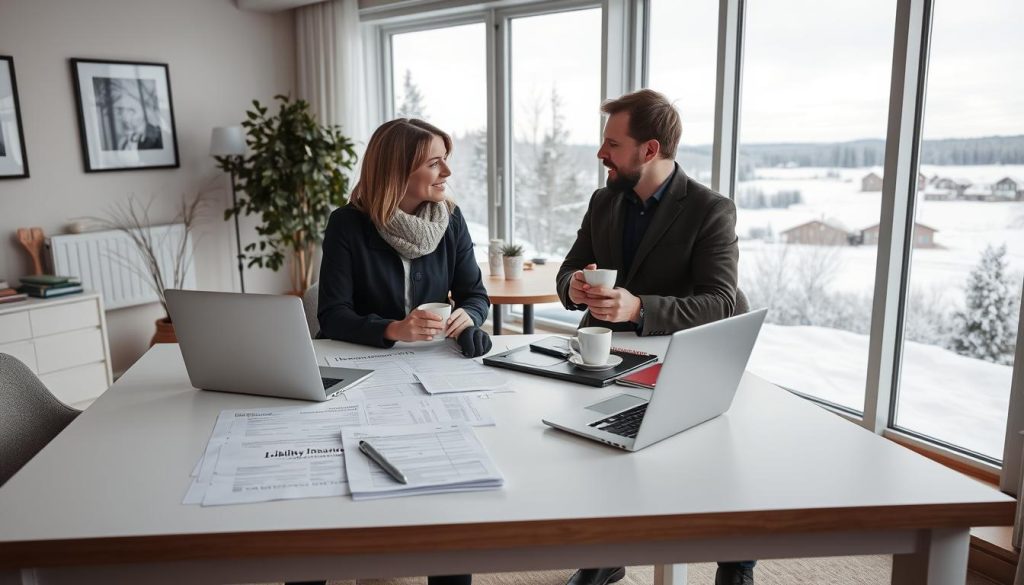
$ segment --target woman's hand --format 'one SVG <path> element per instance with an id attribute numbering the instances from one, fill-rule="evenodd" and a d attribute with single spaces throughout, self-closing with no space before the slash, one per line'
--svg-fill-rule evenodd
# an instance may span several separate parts
<path id="1" fill-rule="evenodd" d="M 474 324 L 470 316 L 466 313 L 464 309 L 460 308 L 454 311 L 449 318 L 445 332 L 445 336 L 451 338 L 458 338 L 462 331 L 469 327 L 473 326 Z"/>
<path id="2" fill-rule="evenodd" d="M 387 340 L 408 342 L 432 340 L 435 334 L 440 333 L 444 327 L 441 317 L 433 313 L 423 310 L 413 310 L 405 319 L 398 321 L 392 321 L 386 328 L 384 335 Z"/>

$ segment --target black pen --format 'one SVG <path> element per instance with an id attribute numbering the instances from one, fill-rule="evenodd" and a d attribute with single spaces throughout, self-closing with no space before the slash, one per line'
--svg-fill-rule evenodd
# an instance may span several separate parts
<path id="1" fill-rule="evenodd" d="M 359 440 L 359 449 L 388 473 L 395 480 L 403 484 L 407 484 L 408 482 L 404 474 L 385 458 L 384 455 L 377 450 L 370 444 L 363 440 Z"/>

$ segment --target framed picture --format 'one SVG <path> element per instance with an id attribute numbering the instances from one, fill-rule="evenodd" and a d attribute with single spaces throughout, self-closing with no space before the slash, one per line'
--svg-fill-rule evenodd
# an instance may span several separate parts
<path id="1" fill-rule="evenodd" d="M 24 178 L 29 176 L 29 170 L 26 152 L 14 66 L 13 58 L 9 56 L 0 56 L 0 179 L 13 178 Z"/>
<path id="2" fill-rule="evenodd" d="M 83 158 L 86 172 L 92 172 L 179 167 L 179 162 L 168 68 L 167 64 L 76 59 L 72 59 L 71 63 L 77 106 Z"/>

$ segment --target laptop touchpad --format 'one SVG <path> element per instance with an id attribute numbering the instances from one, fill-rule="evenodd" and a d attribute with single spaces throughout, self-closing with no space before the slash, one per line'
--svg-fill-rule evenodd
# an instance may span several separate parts
<path id="1" fill-rule="evenodd" d="M 598 403 L 587 406 L 586 409 L 595 411 L 602 414 L 611 414 L 647 402 L 647 401 L 637 397 L 625 394 L 620 394 L 611 398 Z"/>

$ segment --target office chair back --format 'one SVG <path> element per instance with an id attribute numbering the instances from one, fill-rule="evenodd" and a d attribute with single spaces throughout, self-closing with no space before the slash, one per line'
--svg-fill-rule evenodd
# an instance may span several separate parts
<path id="1" fill-rule="evenodd" d="M 736 290 L 736 300 L 734 310 L 734 316 L 744 314 L 750 311 L 750 307 L 749 302 L 745 294 L 738 287 Z"/>
<path id="2" fill-rule="evenodd" d="M 304 293 L 302 297 L 303 307 L 311 338 L 316 339 L 318 336 L 320 328 L 317 313 L 318 306 L 319 282 L 312 284 Z"/>
<path id="3" fill-rule="evenodd" d="M 0 353 L 0 485 L 2 485 L 68 425 L 81 412 L 60 402 L 27 366 L 11 355 Z"/>

